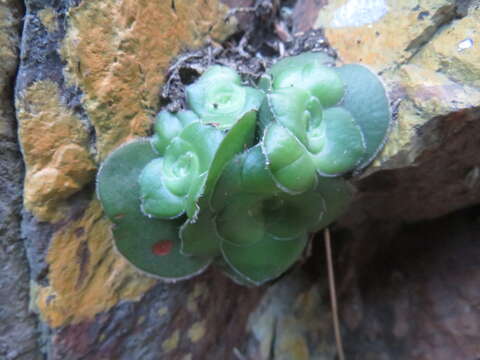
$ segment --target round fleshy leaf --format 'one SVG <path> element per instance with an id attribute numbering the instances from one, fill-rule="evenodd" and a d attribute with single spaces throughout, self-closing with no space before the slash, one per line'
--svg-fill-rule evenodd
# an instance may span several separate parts
<path id="1" fill-rule="evenodd" d="M 232 269 L 232 267 L 225 262 L 226 261 L 221 258 L 216 258 L 214 262 L 214 266 L 219 269 L 228 277 L 234 282 L 239 285 L 248 287 L 252 287 L 256 286 L 256 284 L 243 276 L 239 273 Z"/>
<path id="2" fill-rule="evenodd" d="M 241 191 L 244 192 L 254 194 L 273 194 L 279 192 L 279 190 L 275 183 L 271 173 L 268 169 L 267 162 L 265 155 L 263 154 L 261 146 L 258 144 L 244 153 L 240 155 L 242 159 L 236 162 L 237 166 L 241 168 L 240 174 L 241 182 Z"/>
<path id="3" fill-rule="evenodd" d="M 157 114 L 155 121 L 154 130 L 154 134 L 152 138 L 152 144 L 155 150 L 161 155 L 165 152 L 165 150 L 173 138 L 177 136 L 183 129 L 183 125 L 179 119 L 173 114 L 167 111 L 163 110 Z"/>
<path id="4" fill-rule="evenodd" d="M 280 191 L 276 185 L 269 170 L 267 169 L 266 158 L 262 151 L 261 146 L 257 145 L 238 155 L 229 162 L 222 173 L 216 185 L 210 200 L 211 206 L 214 211 L 219 211 L 235 197 L 238 193 L 254 195 L 270 195 Z"/>
<path id="5" fill-rule="evenodd" d="M 209 198 L 223 170 L 227 164 L 234 156 L 250 147 L 254 139 L 256 120 L 256 111 L 249 111 L 240 118 L 226 135 L 216 152 L 216 154 L 211 164 L 206 182 L 204 196 Z"/>
<path id="6" fill-rule="evenodd" d="M 309 63 L 294 69 L 280 73 L 274 78 L 273 89 L 279 89 L 295 87 L 306 91 L 313 96 L 317 98 L 324 107 L 329 107 L 338 103 L 344 96 L 345 85 L 337 73 L 333 69 L 326 66 L 313 63 Z"/>
<path id="7" fill-rule="evenodd" d="M 346 91 L 345 96 L 340 105 L 350 112 L 361 129 L 366 145 L 366 151 L 359 166 L 362 168 L 368 165 L 382 147 L 385 141 L 391 122 L 391 112 L 386 91 L 379 77 L 363 65 L 346 65 L 335 69 L 346 85 Z"/>
<path id="8" fill-rule="evenodd" d="M 272 79 L 270 75 L 268 74 L 262 74 L 259 79 L 257 84 L 258 88 L 265 92 L 268 92 L 272 90 Z"/>
<path id="9" fill-rule="evenodd" d="M 274 79 L 280 75 L 281 73 L 293 71 L 302 67 L 307 64 L 323 65 L 334 64 L 333 58 L 326 54 L 321 52 L 306 52 L 296 56 L 287 57 L 280 60 L 270 68 L 268 72 Z"/>
<path id="10" fill-rule="evenodd" d="M 202 257 L 184 256 L 180 251 L 180 240 L 178 236 L 179 221 L 170 221 L 155 219 L 150 219 L 138 213 L 136 217 L 130 217 L 123 220 L 113 229 L 113 233 L 117 250 L 133 265 L 138 269 L 167 281 L 176 281 L 190 278 L 200 273 L 206 269 L 211 262 L 211 258 L 207 257 Z"/>
<path id="11" fill-rule="evenodd" d="M 219 130 L 214 127 L 195 122 L 189 125 L 180 133 L 179 138 L 188 143 L 192 150 L 198 158 L 199 162 L 199 171 L 202 172 L 206 171 L 211 164 L 216 154 L 218 149 L 225 137 L 222 131 Z M 175 157 L 180 154 L 174 154 Z M 167 157 L 168 153 L 164 155 Z"/>
<path id="12" fill-rule="evenodd" d="M 267 127 L 263 139 L 262 146 L 268 165 L 273 177 L 279 186 L 285 191 L 289 193 L 300 193 L 311 189 L 315 182 L 316 177 L 315 168 L 315 164 L 303 145 L 285 128 L 275 122 Z"/>
<path id="13" fill-rule="evenodd" d="M 246 112 L 259 109 L 264 97 L 263 92 L 257 89 L 241 85 L 239 76 L 232 69 L 221 66 L 213 66 L 206 71 L 194 84 L 190 85 L 186 88 L 187 104 L 194 112 L 198 114 L 202 122 L 207 124 L 211 124 L 221 129 L 230 129 Z"/>
<path id="14" fill-rule="evenodd" d="M 106 159 L 97 176 L 97 193 L 106 214 L 115 224 L 113 231 L 117 250 L 131 263 L 139 269 L 167 281 L 175 281 L 193 276 L 203 271 L 211 261 L 209 258 L 189 257 L 182 256 L 179 251 L 180 243 L 178 236 L 179 221 L 170 221 L 151 219 L 144 216 L 140 209 L 140 197 L 138 179 L 141 172 L 145 166 L 157 157 L 148 140 L 143 139 L 128 143 L 116 150 Z"/>
<path id="15" fill-rule="evenodd" d="M 175 194 L 175 192 L 165 186 L 164 179 L 164 158 L 158 158 L 153 160 L 145 166 L 138 179 L 140 185 L 139 198 L 141 201 L 141 208 L 145 216 L 152 216 L 164 219 L 171 219 L 179 216 L 183 214 L 185 210 L 185 201 L 184 196 L 179 196 Z"/>
<path id="16" fill-rule="evenodd" d="M 243 278 L 256 285 L 260 285 L 265 282 L 274 279 L 282 274 L 298 260 L 304 249 L 308 241 L 306 233 L 299 238 L 291 240 L 280 241 L 272 238 L 267 235 L 260 241 L 251 246 L 238 246 L 226 241 L 222 242 L 221 248 L 224 258 L 228 265 Z"/>
<path id="17" fill-rule="evenodd" d="M 154 134 L 151 139 L 152 145 L 157 152 L 161 155 L 163 155 L 167 147 L 174 138 L 180 134 L 184 127 L 191 123 L 199 120 L 196 114 L 191 111 L 181 111 L 177 113 L 171 113 L 162 109 L 156 116 L 154 128 Z"/>
<path id="18" fill-rule="evenodd" d="M 349 206 L 353 197 L 353 187 L 345 180 L 339 177 L 331 178 L 323 177 L 319 176 L 315 192 L 321 194 L 324 202 L 326 211 L 323 214 L 318 223 L 309 228 L 309 231 L 315 232 L 320 230 L 329 225 L 345 213 Z"/>
<path id="19" fill-rule="evenodd" d="M 270 234 L 273 238 L 280 240 L 288 240 L 298 237 L 320 221 L 325 211 L 325 204 L 321 193 L 310 191 L 297 195 L 288 195 L 283 193 L 267 198 L 262 201 L 262 213 L 266 232 Z"/>
<path id="20" fill-rule="evenodd" d="M 334 107 L 329 108 L 324 111 L 323 121 L 319 123 L 317 127 L 309 129 L 308 133 L 309 149 L 316 167 L 321 174 L 332 176 L 341 174 L 351 170 L 360 162 L 365 153 L 365 145 L 361 130 L 349 112 L 342 108 Z"/>
<path id="21" fill-rule="evenodd" d="M 97 195 L 108 218 L 116 223 L 123 218 L 140 211 L 138 178 L 145 165 L 159 156 L 152 148 L 148 139 L 142 139 L 130 142 L 120 147 L 113 152 L 106 158 L 99 171 L 97 177 Z"/>
<path id="22" fill-rule="evenodd" d="M 213 211 L 218 212 L 230 201 L 231 197 L 235 195 L 242 190 L 242 180 L 241 176 L 242 164 L 244 160 L 243 154 L 239 154 L 230 161 L 225 167 L 218 180 L 210 197 L 210 206 Z"/>
<path id="23" fill-rule="evenodd" d="M 237 196 L 228 203 L 215 219 L 217 230 L 220 237 L 225 241 L 240 246 L 249 246 L 261 240 L 264 236 L 264 227 L 261 208 L 261 202 L 259 202 L 258 197 L 253 195 L 243 194 L 241 196 Z"/>
<path id="24" fill-rule="evenodd" d="M 197 219 L 188 219 L 182 226 L 179 233 L 182 243 L 181 252 L 186 255 L 191 256 L 215 256 L 219 254 L 220 250 L 219 244 L 221 240 L 217 233 L 214 221 L 214 215 L 206 204 L 201 204 L 202 211 L 198 215 Z"/>
<path id="25" fill-rule="evenodd" d="M 320 103 L 315 98 L 311 98 L 310 94 L 302 89 L 290 88 L 276 90 L 267 96 L 269 106 L 273 119 L 291 131 L 302 143 L 306 143 L 306 131 L 308 126 L 308 122 L 312 116 L 312 113 L 321 118 L 322 114 L 322 109 Z M 311 107 L 315 111 L 310 112 Z M 312 102 L 316 102 L 316 106 L 312 103 Z"/>
<path id="26" fill-rule="evenodd" d="M 146 167 L 139 179 L 141 187 L 142 208 L 146 214 L 160 218 L 167 219 L 181 215 L 186 210 L 189 217 L 193 217 L 198 208 L 196 203 L 203 190 L 209 169 L 224 138 L 223 132 L 211 126 L 204 125 L 198 122 L 192 122 L 183 129 L 177 137 L 173 138 L 164 153 L 164 157 Z"/>
<path id="27" fill-rule="evenodd" d="M 200 120 L 196 114 L 192 111 L 188 110 L 182 110 L 175 114 L 184 127 L 185 127 L 193 122 L 197 122 L 200 121 Z"/>
<path id="28" fill-rule="evenodd" d="M 204 170 L 205 163 L 201 163 L 201 160 L 197 153 L 191 144 L 179 137 L 176 137 L 171 143 L 167 149 L 165 155 L 162 159 L 162 166 L 156 174 L 158 181 L 164 182 L 167 189 L 177 196 L 185 197 L 191 186 L 192 179 Z"/>

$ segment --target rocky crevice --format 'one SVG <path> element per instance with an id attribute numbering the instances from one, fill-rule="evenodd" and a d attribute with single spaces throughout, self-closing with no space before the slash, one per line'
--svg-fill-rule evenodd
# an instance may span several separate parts
<path id="1" fill-rule="evenodd" d="M 15 116 L 13 87 L 18 64 L 18 50 L 21 34 L 21 23 L 24 13 L 23 2 L 10 0 L 0 4 L 0 141 L 0 181 L 2 188 L 0 195 L 0 268 L 2 275 L 0 282 L 0 358 L 8 360 L 38 360 L 42 358 L 37 328 L 38 320 L 29 310 L 29 268 L 25 251 L 25 246 L 20 230 L 22 207 L 22 183 L 24 175 L 24 169 L 16 134 L 17 129 Z"/>
<path id="2" fill-rule="evenodd" d="M 395 337 L 383 337 L 367 321 L 372 318 L 378 322 L 395 311 L 397 298 L 389 292 L 389 309 L 384 313 L 371 298 L 372 291 L 393 291 L 383 282 L 368 285 L 372 272 L 390 241 L 402 242 L 404 224 L 434 218 L 477 203 L 480 196 L 477 130 L 480 111 L 476 92 L 464 85 L 456 71 L 451 78 L 434 72 L 422 57 L 457 19 L 468 14 L 466 1 L 435 3 L 432 8 L 430 23 L 399 44 L 378 45 L 392 25 L 373 30 L 366 27 L 341 33 L 338 41 L 333 30 L 311 29 L 321 8 L 336 3 L 317 0 L 278 1 L 225 0 L 232 10 L 228 12 L 214 0 L 166 2 L 166 11 L 159 11 L 157 4 L 144 13 L 133 0 L 100 2 L 60 1 L 29 0 L 27 7 L 16 88 L 16 108 L 21 129 L 44 113 L 46 125 L 62 122 L 74 129 L 58 138 L 75 139 L 74 154 L 85 153 L 97 163 L 120 142 L 150 132 L 151 118 L 161 105 L 175 111 L 182 107 L 183 87 L 194 80 L 212 62 L 232 66 L 252 81 L 277 57 L 313 49 L 326 51 L 335 56 L 327 41 L 333 41 L 342 59 L 368 62 L 372 53 L 391 56 L 380 66 L 396 100 L 401 99 L 394 133 L 379 161 L 356 182 L 360 192 L 349 214 L 341 221 L 335 233 L 338 266 L 348 353 L 375 354 L 389 351 L 369 348 L 366 344 L 372 338 L 383 344 L 398 343 Z M 165 286 L 134 272 L 112 253 L 108 227 L 93 196 L 92 175 L 53 206 L 61 216 L 38 221 L 38 209 L 31 207 L 24 214 L 21 231 L 31 270 L 32 305 L 42 316 L 40 341 L 47 359 L 152 358 L 192 359 L 207 357 L 214 359 L 305 359 L 319 354 L 333 359 L 334 353 L 323 266 L 323 250 L 320 242 L 315 243 L 311 259 L 272 286 L 253 290 L 238 287 L 211 270 L 193 281 Z M 19 224 L 22 170 L 15 166 L 3 169 L 3 164 L 19 164 L 18 146 L 10 139 L 0 161 L 0 173 L 12 187 L 4 201 L 14 206 L 6 218 L 11 224 Z M 6 261 L 20 268 L 22 301 L 27 301 L 28 273 L 18 227 L 8 225 Z M 7 359 L 39 359 L 35 318 L 25 314 L 25 351 L 13 352 L 4 345 L 0 326 L 0 357 L 6 353 Z M 46 164 L 76 180 L 76 176 L 43 157 L 27 163 L 27 170 Z M 178 44 L 158 31 L 159 20 L 183 39 Z M 242 22 L 235 32 L 222 22 L 228 14 Z M 32 155 L 27 148 L 35 137 L 21 136 L 25 159 Z M 198 20 L 185 15 L 201 2 L 196 11 L 204 11 Z M 371 312 L 359 321 L 356 309 L 362 306 Z M 56 140 L 45 148 L 58 158 Z M 393 64 L 401 64 L 402 74 L 392 74 Z M 401 322 L 391 331 L 403 335 Z M 368 337 L 356 337 L 364 328 L 369 331 Z M 384 359 L 395 359 L 396 353 L 388 353 Z M 425 9 L 418 9 L 418 16 L 426 17 Z M 155 48 L 146 40 L 155 37 Z M 212 38 L 204 47 L 204 35 Z M 54 192 L 66 191 L 61 185 Z M 174 61 L 183 48 L 183 55 Z"/>

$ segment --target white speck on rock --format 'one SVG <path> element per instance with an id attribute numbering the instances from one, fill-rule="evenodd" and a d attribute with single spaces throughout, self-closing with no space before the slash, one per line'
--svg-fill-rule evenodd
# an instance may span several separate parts
<path id="1" fill-rule="evenodd" d="M 470 48 L 473 47 L 474 42 L 473 41 L 472 39 L 468 38 L 467 38 L 462 41 L 458 43 L 457 50 L 459 52 L 461 52 Z"/>
<path id="2" fill-rule="evenodd" d="M 374 23 L 384 16 L 388 11 L 388 7 L 385 0 L 350 0 L 345 4 L 337 9 L 334 14 L 330 26 L 333 27 L 345 27 L 362 26 L 366 24 Z"/>

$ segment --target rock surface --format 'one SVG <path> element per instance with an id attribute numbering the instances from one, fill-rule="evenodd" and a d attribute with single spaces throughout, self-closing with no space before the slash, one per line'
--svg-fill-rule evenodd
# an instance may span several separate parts
<path id="1" fill-rule="evenodd" d="M 21 51 L 21 61 L 16 84 L 16 111 L 19 137 L 25 163 L 24 200 L 25 215 L 22 224 L 31 271 L 31 302 L 42 323 L 42 337 L 45 341 L 44 354 L 49 359 L 156 359 L 160 358 L 187 359 L 194 357 L 228 358 L 234 345 L 233 340 L 242 337 L 248 312 L 257 301 L 262 290 L 242 289 L 216 274 L 208 273 L 196 281 L 184 282 L 177 285 L 165 285 L 136 271 L 113 250 L 110 224 L 106 219 L 94 193 L 93 181 L 98 164 L 116 146 L 134 137 L 146 135 L 150 130 L 154 114 L 160 109 L 159 97 L 165 73 L 172 61 L 182 50 L 225 39 L 234 29 L 235 21 L 223 22 L 228 8 L 217 0 L 136 1 L 68 1 L 51 4 L 47 1 L 29 0 L 27 4 Z M 218 347 L 216 341 L 226 330 L 230 337 Z M 235 297 L 225 297 L 223 293 L 233 293 Z"/>
<path id="2" fill-rule="evenodd" d="M 354 204 L 339 223 L 333 236 L 336 241 L 337 278 L 344 347 L 348 359 L 426 359 L 474 359 L 479 357 L 477 267 L 480 257 L 478 250 L 478 207 L 452 216 L 421 224 L 416 222 L 437 218 L 480 202 L 480 143 L 477 138 L 480 128 L 480 94 L 478 68 L 480 55 L 479 4 L 473 1 L 359 1 L 353 0 L 328 2 L 305 0 L 296 4 L 294 26 L 299 30 L 306 30 L 310 27 L 325 27 L 326 36 L 339 55 L 339 62 L 361 62 L 380 73 L 389 90 L 396 118 L 387 144 L 377 160 L 356 181 L 358 192 Z M 276 331 L 287 332 L 295 328 L 305 344 L 318 333 L 310 329 L 310 318 L 280 329 L 271 323 L 283 323 L 290 315 L 281 312 L 271 316 L 272 310 L 268 307 L 257 309 L 250 321 L 251 338 L 256 339 L 261 330 L 263 340 L 275 338 Z M 278 309 L 304 294 L 305 289 L 325 289 L 327 283 L 324 269 L 322 241 L 318 238 L 309 267 L 317 268 L 319 278 L 311 280 L 302 288 L 290 287 L 286 294 L 283 285 L 294 280 L 297 275 L 289 277 L 270 289 L 262 303 L 276 299 Z M 273 349 L 262 354 L 263 342 L 259 341 L 248 349 L 252 359 L 281 358 Z M 317 308 L 326 310 L 316 318 L 319 329 L 332 321 L 325 296 L 317 302 Z M 309 352 L 297 358 L 306 359 L 318 358 L 315 349 L 308 347 Z M 326 351 L 322 358 L 333 359 L 334 355 Z M 330 347 L 334 346 L 330 329 Z"/>
<path id="3" fill-rule="evenodd" d="M 1 268 L 17 277 L 2 280 L 0 288 L 20 306 L 0 313 L 16 329 L 0 329 L 0 355 L 12 359 L 35 359 L 41 341 L 46 359 L 315 359 L 333 359 L 335 355 L 321 242 L 317 241 L 308 262 L 272 286 L 253 290 L 239 287 L 213 271 L 187 282 L 167 286 L 135 271 L 113 250 L 110 228 L 95 197 L 93 181 L 98 164 L 119 144 L 150 132 L 153 116 L 161 108 L 160 93 L 166 70 L 178 54 L 211 43 L 213 49 L 234 32 L 236 21 L 224 22 L 228 7 L 218 0 L 82 0 L 52 1 L 27 0 L 15 97 L 19 138 L 25 165 L 22 229 L 30 270 L 31 307 L 39 314 L 41 335 L 35 335 L 36 321 L 26 313 L 28 274 L 19 238 L 21 170 L 16 144 L 12 98 L 7 90 L 0 98 L 0 131 L 1 147 L 0 175 L 12 189 L 1 194 L 1 229 L 6 231 L 5 252 L 0 252 Z M 296 32 L 325 26 L 327 38 L 338 53 L 340 62 L 363 62 L 381 74 L 389 90 L 396 117 L 389 141 L 377 161 L 356 179 L 358 194 L 352 207 L 334 232 L 343 331 L 348 359 L 440 359 L 446 353 L 454 360 L 480 356 L 475 348 L 478 295 L 474 286 L 479 255 L 473 240 L 479 229 L 470 212 L 424 225 L 402 225 L 435 218 L 480 203 L 480 143 L 476 134 L 480 131 L 479 34 L 480 11 L 476 2 L 447 0 L 369 1 L 347 0 L 297 0 L 291 25 Z M 2 65 L 1 89 L 10 88 L 16 65 L 20 13 L 18 1 L 9 0 L 0 4 L 0 36 Z M 250 0 L 227 0 L 229 7 L 242 6 L 237 15 L 246 30 L 254 2 Z M 288 39 L 288 20 L 274 24 L 276 37 Z M 259 10 L 278 7 L 280 2 L 256 1 Z M 22 335 L 22 347 L 11 348 L 7 340 Z M 283 50 L 274 40 L 268 51 Z M 447 261 L 450 274 L 441 268 Z M 432 252 L 437 238 L 441 245 Z"/>
<path id="4" fill-rule="evenodd" d="M 36 328 L 37 324 L 35 317 L 30 314 L 28 309 L 29 297 L 29 271 L 23 242 L 20 236 L 21 207 L 21 200 L 23 169 L 20 153 L 16 139 L 16 128 L 13 101 L 13 85 L 18 63 L 18 49 L 20 41 L 20 26 L 24 10 L 20 1 L 9 0 L 0 2 L 0 182 L 1 186 L 0 197 L 0 270 L 2 274 L 0 281 L 0 358 L 8 360 L 18 359 L 25 360 L 41 359 Z"/>

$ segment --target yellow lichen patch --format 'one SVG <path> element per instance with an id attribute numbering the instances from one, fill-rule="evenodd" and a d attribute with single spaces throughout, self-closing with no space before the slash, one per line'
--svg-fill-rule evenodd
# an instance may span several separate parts
<path id="1" fill-rule="evenodd" d="M 427 123 L 432 118 L 446 115 L 459 110 L 474 107 L 480 105 L 480 91 L 472 87 L 456 83 L 446 76 L 431 69 L 415 65 L 404 65 L 398 72 L 397 81 L 406 94 L 398 109 L 398 115 L 390 134 L 388 142 L 373 164 L 372 169 L 379 167 L 386 168 L 392 166 L 399 166 L 414 163 L 417 157 L 427 147 L 417 135 L 417 130 Z M 427 141 L 434 141 L 432 132 Z"/>
<path id="2" fill-rule="evenodd" d="M 366 1 L 354 1 L 337 0 L 329 2 L 328 6 L 321 10 L 315 24 L 316 27 L 324 27 L 327 39 L 338 52 L 341 59 L 347 63 L 362 63 L 370 65 L 377 70 L 383 70 L 397 64 L 405 62 L 422 42 L 421 38 L 437 25 L 435 23 L 441 16 L 434 15 L 453 12 L 454 4 L 443 0 L 406 0 L 402 1 L 392 0 Z"/>
<path id="3" fill-rule="evenodd" d="M 293 334 L 285 339 L 279 343 L 276 353 L 282 354 L 277 358 L 280 360 L 294 359 L 297 360 L 310 360 L 310 355 L 308 346 L 304 337 Z"/>
<path id="4" fill-rule="evenodd" d="M 81 189 L 86 184 L 92 180 L 96 167 L 92 160 L 87 148 L 88 133 L 81 120 L 70 111 L 61 101 L 59 89 L 56 83 L 47 80 L 34 83 L 23 92 L 17 100 L 17 114 L 19 121 L 19 137 L 23 152 L 26 167 L 24 205 L 29 210 L 38 218 L 43 221 L 57 221 L 61 219 L 65 211 L 62 201 Z"/>
<path id="5" fill-rule="evenodd" d="M 411 62 L 441 72 L 461 83 L 480 88 L 480 29 L 478 25 L 480 22 L 480 7 L 472 7 L 468 15 L 462 19 L 454 21 L 451 26 L 441 32 L 428 43 L 415 57 Z"/>
<path id="6" fill-rule="evenodd" d="M 208 296 L 208 287 L 203 283 L 196 283 L 193 290 L 189 295 L 187 299 L 187 308 L 190 312 L 194 313 L 198 311 L 198 309 L 197 300 L 202 299 L 206 299 Z"/>
<path id="7" fill-rule="evenodd" d="M 11 103 L 11 99 L 13 91 L 12 86 L 12 82 L 17 68 L 19 43 L 19 32 L 21 18 L 19 6 L 21 6 L 20 2 L 6 1 L 0 1 L 0 136 L 4 137 L 13 138 L 16 136 L 13 124 L 15 123 L 13 107 Z"/>
<path id="8" fill-rule="evenodd" d="M 164 306 L 162 307 L 158 310 L 158 315 L 161 317 L 167 314 L 168 312 L 168 307 Z"/>
<path id="9" fill-rule="evenodd" d="M 50 326 L 55 327 L 91 319 L 97 314 L 107 310 L 122 300 L 137 300 L 157 282 L 141 274 L 137 271 L 115 252 L 112 245 L 111 224 L 103 215 L 101 207 L 97 200 L 93 200 L 81 218 L 60 229 L 53 235 L 46 260 L 49 265 L 49 286 L 39 288 L 37 303 L 41 316 Z"/>
<path id="10" fill-rule="evenodd" d="M 49 32 L 53 32 L 58 30 L 58 25 L 55 12 L 52 8 L 48 8 L 48 7 L 43 9 L 38 12 L 38 16 L 40 19 L 43 25 Z"/>
<path id="11" fill-rule="evenodd" d="M 83 104 L 96 130 L 98 151 L 100 159 L 104 158 L 110 151 L 131 137 L 144 135 L 149 131 L 152 121 L 152 116 L 158 109 L 159 91 L 163 81 L 165 71 L 172 60 L 182 49 L 197 47 L 210 37 L 220 39 L 230 34 L 232 25 L 226 25 L 223 19 L 226 12 L 225 6 L 218 0 L 177 0 L 173 3 L 169 1 L 147 0 L 99 0 L 95 1 L 84 1 L 77 7 L 71 9 L 69 13 L 70 25 L 61 52 L 63 57 L 67 62 L 67 76 L 71 82 L 79 86 L 84 93 Z"/>
<path id="12" fill-rule="evenodd" d="M 192 343 L 195 343 L 202 339 L 206 332 L 205 323 L 205 321 L 198 321 L 200 322 L 195 322 L 188 331 L 188 333 L 187 334 Z"/>
<path id="13" fill-rule="evenodd" d="M 174 331 L 174 332 L 171 336 L 162 342 L 162 348 L 164 352 L 169 352 L 177 348 L 180 338 L 180 333 L 178 329 Z"/>
<path id="14" fill-rule="evenodd" d="M 398 109 L 398 116 L 391 130 L 388 141 L 372 165 L 372 169 L 379 167 L 388 168 L 390 165 L 393 166 L 399 165 L 394 161 L 389 163 L 386 163 L 396 158 L 399 154 L 404 153 L 406 149 L 410 149 L 410 144 L 414 141 L 416 132 L 415 129 L 424 124 L 428 120 L 419 115 L 412 101 L 408 100 L 404 100 L 400 105 Z M 416 155 L 415 153 L 406 154 L 407 158 L 403 158 L 399 161 L 413 162 Z"/>
<path id="15" fill-rule="evenodd" d="M 472 107 L 480 105 L 480 92 L 476 89 L 463 84 L 456 83 L 443 74 L 435 71 L 428 68 L 415 65 L 404 65 L 399 74 L 402 86 L 405 90 L 408 97 L 414 101 L 415 105 L 431 117 L 446 114 L 453 111 Z"/>

